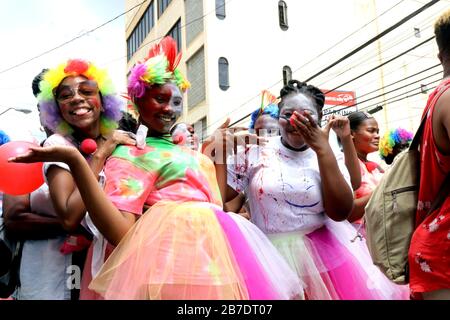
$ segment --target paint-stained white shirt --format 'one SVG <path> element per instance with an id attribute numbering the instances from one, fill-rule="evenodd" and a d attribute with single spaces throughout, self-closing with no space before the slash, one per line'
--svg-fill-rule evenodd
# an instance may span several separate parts
<path id="1" fill-rule="evenodd" d="M 252 222 L 266 233 L 289 232 L 299 230 L 313 230 L 323 225 L 326 218 L 322 198 L 321 181 L 317 157 L 315 152 L 310 148 L 304 151 L 299 152 L 288 149 L 282 145 L 280 137 L 272 137 L 266 146 L 262 147 L 253 146 L 245 152 L 240 152 L 237 157 L 236 162 L 228 164 L 228 184 L 239 192 L 244 190 L 249 201 Z M 334 149 L 340 170 L 351 189 L 350 177 L 345 165 L 342 153 Z"/>

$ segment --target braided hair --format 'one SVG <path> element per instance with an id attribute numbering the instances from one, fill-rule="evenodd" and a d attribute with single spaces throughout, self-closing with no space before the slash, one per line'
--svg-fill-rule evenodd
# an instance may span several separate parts
<path id="1" fill-rule="evenodd" d="M 322 115 L 322 110 L 324 106 L 325 100 L 325 96 L 323 92 L 319 89 L 313 85 L 309 85 L 305 82 L 301 82 L 297 80 L 290 80 L 287 85 L 282 88 L 280 92 L 280 96 L 281 100 L 278 106 L 279 106 L 280 112 L 284 105 L 284 100 L 289 96 L 295 94 L 303 94 L 311 98 L 319 115 L 319 122 Z"/>

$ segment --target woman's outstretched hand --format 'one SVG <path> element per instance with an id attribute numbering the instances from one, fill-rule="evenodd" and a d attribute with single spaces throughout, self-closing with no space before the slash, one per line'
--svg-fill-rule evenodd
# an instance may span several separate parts
<path id="1" fill-rule="evenodd" d="M 30 147 L 26 153 L 8 159 L 8 162 L 23 163 L 46 162 L 63 162 L 69 164 L 72 160 L 76 159 L 79 152 L 75 147 L 65 146 L 59 146 L 41 147 Z"/>

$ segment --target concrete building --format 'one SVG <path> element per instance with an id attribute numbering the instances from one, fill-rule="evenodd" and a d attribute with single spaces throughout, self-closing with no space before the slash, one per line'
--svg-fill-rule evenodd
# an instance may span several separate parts
<path id="1" fill-rule="evenodd" d="M 435 3 L 426 1 L 404 0 L 393 2 L 389 0 L 319 0 L 312 2 L 292 0 L 149 0 L 127 14 L 126 21 L 126 32 L 128 59 L 127 70 L 146 56 L 150 45 L 170 33 L 178 42 L 183 54 L 181 68 L 193 85 L 185 97 L 183 120 L 202 126 L 209 134 L 227 118 L 245 125 L 249 119 L 244 117 L 260 106 L 260 90 L 267 89 L 277 95 L 287 79 L 292 78 L 311 83 L 326 91 L 334 89 L 328 96 L 326 109 L 343 109 L 342 113 L 358 109 L 372 111 L 380 105 L 383 109 L 375 114 L 382 131 L 400 126 L 410 130 L 416 129 L 430 89 L 434 87 L 442 76 L 437 56 L 437 47 L 433 38 L 427 41 L 433 34 L 433 24 L 437 16 L 450 6 L 445 0 Z M 323 72 L 318 73 L 361 46 L 362 49 Z M 143 0 L 126 0 L 126 10 L 138 4 Z M 423 10 L 400 25 L 400 21 L 421 8 Z M 383 33 L 382 37 L 365 46 L 366 42 Z"/>

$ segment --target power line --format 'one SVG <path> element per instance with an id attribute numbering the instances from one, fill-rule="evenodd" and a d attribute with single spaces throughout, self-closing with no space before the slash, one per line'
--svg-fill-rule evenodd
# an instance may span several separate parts
<path id="1" fill-rule="evenodd" d="M 215 11 L 217 9 L 214 9 L 203 15 L 188 22 L 183 25 L 180 26 L 180 30 L 191 24 L 204 18 Z M 140 47 L 136 50 L 134 54 L 135 54 L 150 44 L 152 44 L 157 41 L 162 39 L 166 36 L 161 36 L 156 38 L 155 38 L 145 43 L 140 45 Z M 111 63 L 120 59 L 127 58 L 127 54 L 123 56 L 119 57 L 111 60 L 109 63 Z M 221 5 L 215 8 L 220 8 L 234 0 L 227 0 Z"/>
<path id="2" fill-rule="evenodd" d="M 416 76 L 420 74 L 440 66 L 440 64 L 437 64 L 433 66 L 425 69 L 407 77 L 390 84 L 380 88 L 374 90 L 358 97 L 358 99 L 362 98 L 378 91 L 383 90 L 391 86 L 399 83 Z M 401 89 L 418 82 L 431 77 L 432 76 L 443 73 L 440 71 L 431 75 L 416 81 L 395 89 L 372 98 L 362 101 L 356 103 L 352 105 L 346 107 L 352 107 L 357 105 L 371 100 L 376 98 L 393 92 L 397 90 Z M 357 99 L 355 98 L 348 101 L 332 106 L 332 108 L 335 108 L 343 105 L 348 103 L 355 102 Z M 341 108 L 343 109 L 336 110 L 339 111 L 343 110 L 346 108 Z"/>
<path id="3" fill-rule="evenodd" d="M 298 71 L 305 66 L 309 64 L 323 55 L 328 52 L 336 46 L 340 44 L 369 25 L 370 24 L 378 19 L 385 14 L 393 9 L 405 0 L 401 0 L 393 6 L 388 9 L 367 23 L 358 29 L 337 42 L 321 53 L 298 68 L 293 71 L 293 73 L 297 72 Z"/>
<path id="4" fill-rule="evenodd" d="M 125 26 L 125 30 L 129 30 L 128 29 L 132 23 L 137 14 L 144 3 L 148 1 L 149 0 L 144 0 L 146 1 L 141 2 L 140 7 L 135 12 L 132 19 L 130 19 L 130 21 L 126 27 Z M 136 7 L 132 8 L 133 9 Z"/>
<path id="5" fill-rule="evenodd" d="M 324 93 L 325 95 L 330 92 L 334 91 L 339 88 L 362 77 L 387 64 L 391 62 L 405 54 L 415 49 L 428 42 L 434 38 L 434 36 L 433 36 L 429 38 L 416 45 L 393 58 L 392 58 L 376 67 L 348 81 L 343 84 L 336 87 Z M 251 115 L 251 113 L 250 113 L 248 114 L 233 122 L 233 123 L 229 125 L 232 126 L 240 122 L 245 119 Z M 253 98 L 249 101 L 253 100 L 255 98 Z M 248 100 L 244 105 L 248 102 L 249 102 Z"/>
<path id="6" fill-rule="evenodd" d="M 417 10 L 407 16 L 392 26 L 387 29 L 366 42 L 360 46 L 336 61 L 315 74 L 306 80 L 305 82 L 308 82 L 323 73 L 327 71 L 336 65 L 347 59 L 358 52 L 374 42 L 390 32 L 394 30 L 409 20 L 438 2 L 440 0 L 432 0 Z"/>
<path id="7" fill-rule="evenodd" d="M 354 68 L 374 58 L 377 58 L 380 53 L 376 52 L 368 57 L 366 56 L 361 57 L 361 59 L 354 62 L 352 62 L 357 64 L 349 68 L 352 63 L 346 64 L 348 65 L 343 66 L 340 70 L 333 74 L 330 74 L 332 78 L 325 81 L 321 83 L 318 87 L 322 86 L 326 83 L 332 80 Z M 383 44 L 384 48 L 383 53 L 393 48 L 403 42 L 411 38 L 410 31 L 409 29 L 401 40 L 398 40 L 399 35 L 391 39 L 392 43 L 388 41 Z M 438 11 L 434 13 L 430 16 L 424 19 L 416 25 L 420 30 L 422 34 L 426 30 L 431 28 L 433 26 L 429 22 L 435 19 L 435 15 L 441 12 L 441 8 L 438 8 Z"/>
<path id="8" fill-rule="evenodd" d="M 298 71 L 302 68 L 328 52 L 336 46 L 352 36 L 363 29 L 370 24 L 375 21 L 382 16 L 393 9 L 405 0 L 402 0 L 397 3 L 364 25 L 358 29 L 334 44 L 324 51 L 293 71 L 293 73 L 297 72 Z M 228 117 L 230 115 L 246 104 L 259 96 L 259 92 L 258 94 L 248 100 L 227 114 Z M 249 114 L 242 118 L 232 123 L 230 126 L 232 126 L 250 116 L 251 114 L 250 112 Z M 280 82 L 282 80 L 279 80 L 267 88 L 269 89 L 271 88 Z M 216 121 L 209 126 L 207 127 L 209 128 L 214 124 L 218 123 L 220 121 Z"/>
<path id="9" fill-rule="evenodd" d="M 365 100 L 355 104 L 336 110 L 336 112 L 352 107 L 353 107 L 362 103 L 363 103 L 374 100 L 374 99 L 382 97 L 386 95 L 397 91 L 405 88 L 409 86 L 430 78 L 439 74 L 441 74 L 441 72 L 437 72 L 439 73 L 436 73 L 421 79 L 410 83 L 401 87 L 397 88 L 387 92 L 371 98 Z M 415 89 L 412 90 L 416 90 L 416 87 Z M 404 94 L 406 93 L 401 93 Z"/>
<path id="10" fill-rule="evenodd" d="M 374 80 L 369 80 L 369 81 L 355 88 L 354 91 L 356 91 L 362 88 L 364 88 L 368 85 L 372 84 Z M 418 57 L 414 60 L 407 63 L 408 64 L 403 65 L 403 67 L 405 67 L 411 64 L 415 63 L 426 56 L 428 53 L 426 54 Z M 390 75 L 394 73 L 398 73 L 398 69 L 393 69 L 393 70 L 389 72 L 384 75 L 385 78 Z M 379 90 L 377 89 L 371 92 L 372 93 Z M 433 67 L 441 66 L 438 64 Z M 357 98 L 361 98 L 363 96 L 361 96 Z M 363 95 L 364 96 L 367 94 Z"/>
<path id="11" fill-rule="evenodd" d="M 212 13 L 216 11 L 217 8 L 220 8 L 234 0 L 227 0 L 221 5 L 203 15 L 188 22 L 181 26 L 180 25 L 180 29 L 182 29 L 191 24 L 200 20 L 201 20 Z M 136 53 L 143 49 L 150 44 L 154 43 L 154 42 L 162 39 L 166 36 L 163 36 L 156 38 L 142 45 L 137 49 L 135 53 Z"/>
<path id="12" fill-rule="evenodd" d="M 412 92 L 419 89 L 416 88 L 411 90 L 402 93 L 398 95 L 385 100 L 385 101 L 389 101 L 390 104 L 391 103 L 397 102 L 412 96 L 414 96 L 418 94 L 423 94 L 422 91 L 421 91 L 416 94 L 407 96 L 400 99 L 390 101 L 389 100 L 397 98 Z M 366 110 L 372 107 L 380 105 L 387 104 L 382 102 L 381 102 L 379 103 L 373 104 L 369 106 L 365 107 L 359 110 Z M 442 81 L 442 78 L 441 78 L 434 81 L 427 83 L 426 86 L 427 86 L 434 83 Z M 436 87 L 431 87 L 434 88 Z"/>
<path id="13" fill-rule="evenodd" d="M 429 38 L 416 45 L 396 56 L 371 69 L 360 75 L 336 87 L 330 90 L 325 93 L 326 94 L 333 91 L 362 77 L 374 71 L 391 62 L 408 53 L 414 50 L 419 47 L 435 38 L 435 36 L 433 36 Z"/>
<path id="14" fill-rule="evenodd" d="M 97 27 L 81 34 L 81 35 L 75 37 L 59 45 L 40 54 L 15 65 L 6 69 L 0 71 L 0 74 L 2 74 L 12 70 L 32 61 L 37 59 L 66 45 L 87 35 L 95 31 L 116 20 L 148 0 L 144 0 L 144 1 L 140 3 L 123 13 L 109 20 Z"/>

